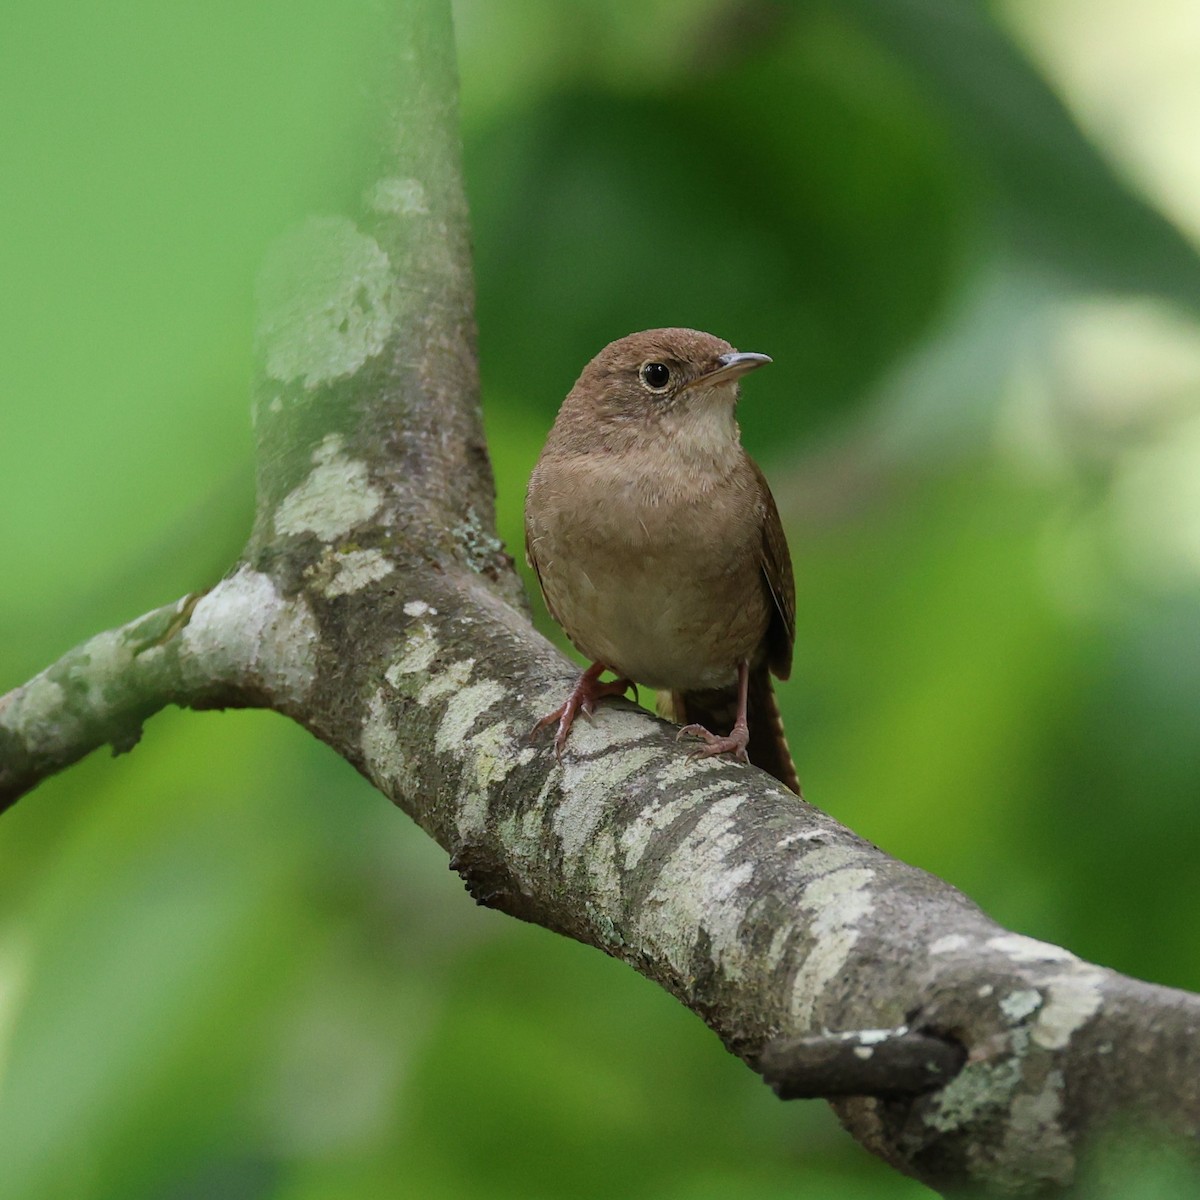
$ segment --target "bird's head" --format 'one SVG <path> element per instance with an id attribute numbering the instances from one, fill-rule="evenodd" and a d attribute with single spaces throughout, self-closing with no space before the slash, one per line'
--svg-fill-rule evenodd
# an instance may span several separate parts
<path id="1" fill-rule="evenodd" d="M 736 351 L 727 341 L 703 332 L 679 327 L 641 331 L 608 344 L 585 368 L 563 406 L 561 417 L 575 426 L 582 420 L 605 448 L 616 449 L 668 440 L 684 456 L 721 454 L 740 445 L 735 413 L 741 376 L 771 361 L 767 355 Z"/>

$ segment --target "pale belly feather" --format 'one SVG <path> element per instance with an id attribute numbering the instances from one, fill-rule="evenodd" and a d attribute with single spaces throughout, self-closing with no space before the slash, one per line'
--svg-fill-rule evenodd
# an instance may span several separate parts
<path id="1" fill-rule="evenodd" d="M 759 659 L 769 619 L 769 601 L 761 576 L 761 535 L 751 526 L 756 517 L 749 507 L 720 514 L 701 506 L 612 505 L 611 480 L 608 494 L 581 521 L 579 504 L 543 509 L 549 514 L 529 529 L 531 543 L 549 604 L 579 652 L 650 688 L 681 691 L 728 686 L 735 681 L 739 661 Z M 574 509 L 569 521 L 557 521 L 554 514 Z"/>

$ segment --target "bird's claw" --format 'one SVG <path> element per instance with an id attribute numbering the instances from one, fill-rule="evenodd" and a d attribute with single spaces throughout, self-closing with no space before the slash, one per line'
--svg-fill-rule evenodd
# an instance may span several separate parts
<path id="1" fill-rule="evenodd" d="M 577 681 L 564 703 L 552 712 L 539 719 L 530 732 L 529 737 L 532 741 L 542 729 L 557 721 L 558 727 L 553 742 L 556 759 L 561 762 L 564 745 L 577 715 L 581 712 L 590 722 L 593 718 L 596 702 L 600 699 L 611 696 L 624 697 L 631 688 L 636 703 L 639 697 L 636 683 L 625 676 L 608 683 L 600 683 L 596 675 L 586 671 Z"/>
<path id="2" fill-rule="evenodd" d="M 736 723 L 728 736 L 718 736 L 699 724 L 690 724 L 682 727 L 677 734 L 677 740 L 685 735 L 701 738 L 704 744 L 694 749 L 689 755 L 690 759 L 706 758 L 732 753 L 737 761 L 749 763 L 747 748 L 749 740 L 748 726 L 741 723 Z"/>

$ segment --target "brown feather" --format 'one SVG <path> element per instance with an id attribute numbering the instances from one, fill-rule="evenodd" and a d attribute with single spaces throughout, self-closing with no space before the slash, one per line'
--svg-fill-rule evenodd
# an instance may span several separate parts
<path id="1" fill-rule="evenodd" d="M 790 677 L 795 633 L 795 586 L 790 554 L 778 510 L 764 474 L 755 462 L 746 455 L 759 483 L 762 508 L 762 568 L 765 581 L 773 602 L 773 612 L 765 638 L 767 661 L 772 672 L 783 681 Z"/>
<path id="2" fill-rule="evenodd" d="M 550 616 L 556 623 L 562 626 L 562 622 L 552 606 L 543 581 L 540 568 L 533 552 L 529 533 L 527 527 L 525 539 L 525 556 L 527 565 L 533 570 L 537 578 L 543 601 Z"/>

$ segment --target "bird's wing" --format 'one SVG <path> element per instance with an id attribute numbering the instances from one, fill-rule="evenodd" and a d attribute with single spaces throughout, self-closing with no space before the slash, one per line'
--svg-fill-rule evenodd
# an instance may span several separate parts
<path id="1" fill-rule="evenodd" d="M 525 529 L 525 556 L 527 564 L 532 568 L 537 578 L 542 597 L 548 612 L 554 621 L 561 626 L 562 622 L 555 611 L 548 595 L 534 551 L 528 523 Z"/>
<path id="2" fill-rule="evenodd" d="M 773 612 L 766 636 L 767 661 L 772 672 L 781 679 L 787 679 L 790 674 L 795 634 L 795 585 L 789 549 L 775 502 L 761 469 L 752 462 L 759 483 L 762 500 L 762 573 L 773 603 Z"/>

